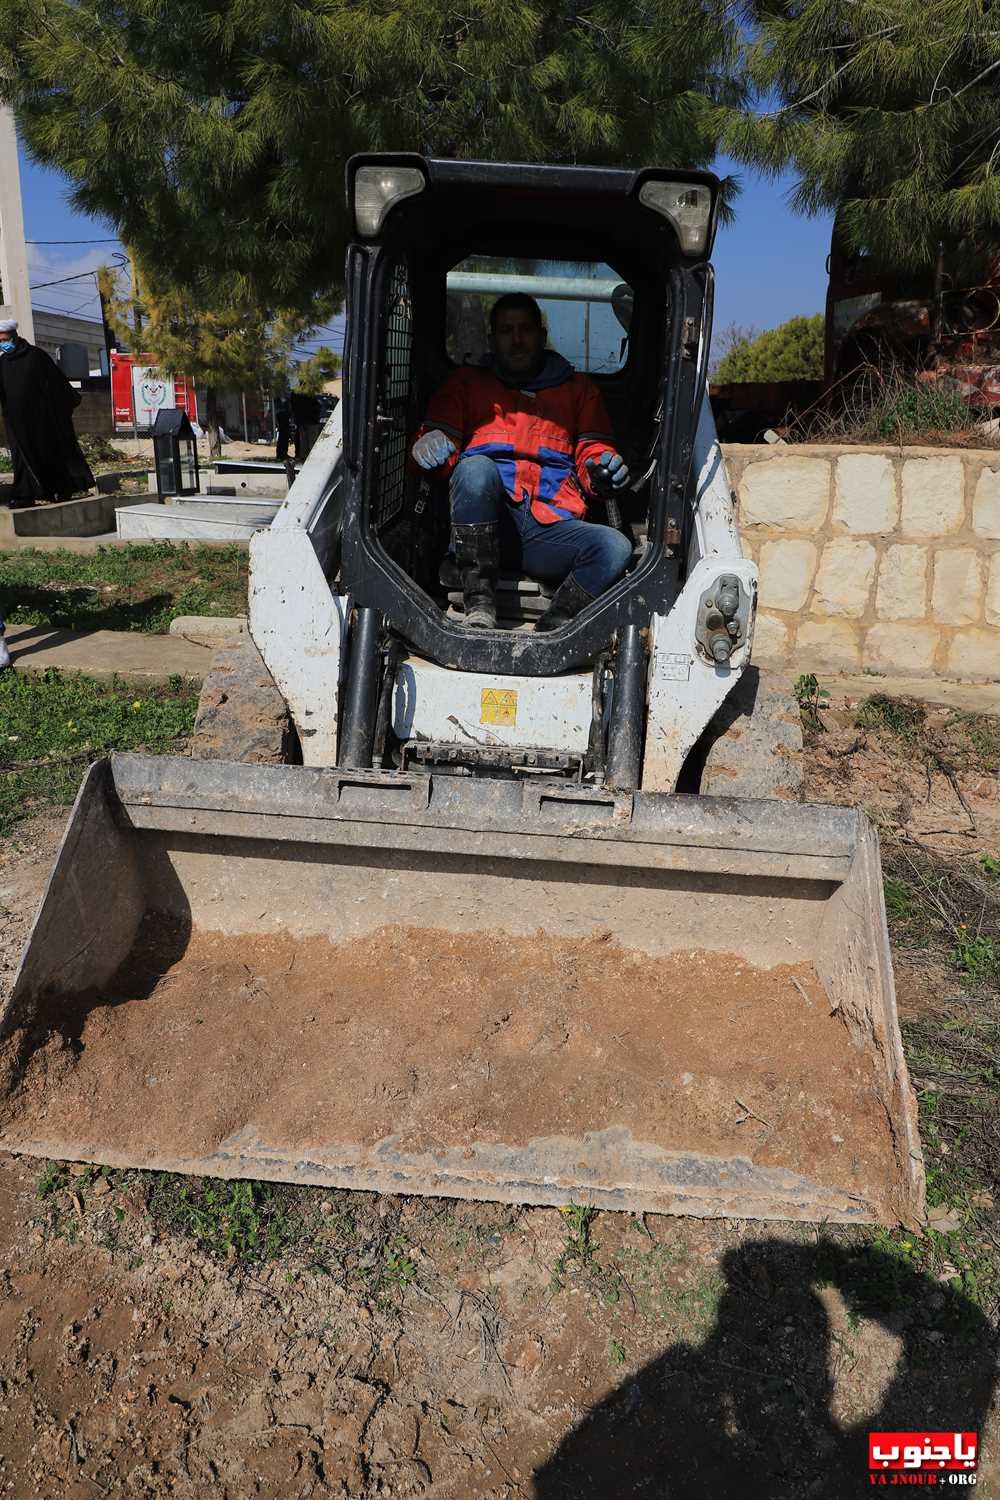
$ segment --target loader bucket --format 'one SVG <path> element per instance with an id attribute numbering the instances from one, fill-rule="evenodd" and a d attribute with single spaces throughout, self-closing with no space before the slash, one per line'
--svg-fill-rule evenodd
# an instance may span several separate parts
<path id="1" fill-rule="evenodd" d="M 498 1201 L 751 1218 L 890 1222 L 922 1215 L 923 1181 L 914 1105 L 899 1038 L 875 833 L 860 812 L 838 807 L 600 791 L 563 783 L 257 766 L 121 755 L 94 764 L 77 799 L 10 998 L 0 1018 L 0 1148 L 16 1153 L 192 1173 Z"/>

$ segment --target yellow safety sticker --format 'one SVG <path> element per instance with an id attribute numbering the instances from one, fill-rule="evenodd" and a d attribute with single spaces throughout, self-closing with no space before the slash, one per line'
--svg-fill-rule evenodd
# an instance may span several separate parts
<path id="1" fill-rule="evenodd" d="M 517 691 L 510 689 L 484 688 L 481 693 L 481 705 L 480 724 L 512 726 L 516 725 L 517 699 Z"/>

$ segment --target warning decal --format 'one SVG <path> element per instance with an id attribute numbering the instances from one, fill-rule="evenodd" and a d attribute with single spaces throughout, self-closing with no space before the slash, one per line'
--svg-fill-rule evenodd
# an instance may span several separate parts
<path id="1" fill-rule="evenodd" d="M 484 688 L 481 693 L 481 702 L 480 723 L 507 726 L 516 725 L 517 691 L 512 689 Z"/>

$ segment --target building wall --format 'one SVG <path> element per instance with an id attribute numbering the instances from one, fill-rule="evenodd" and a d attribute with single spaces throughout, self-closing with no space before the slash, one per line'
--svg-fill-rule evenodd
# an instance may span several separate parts
<path id="1" fill-rule="evenodd" d="M 870 670 L 917 676 L 931 674 L 982 681 L 1000 679 L 1000 450 L 724 445 L 730 480 L 737 494 L 744 550 L 760 567 L 759 611 L 754 644 L 755 659 L 799 672 Z"/>
<path id="2" fill-rule="evenodd" d="M 56 359 L 59 346 L 70 343 L 83 345 L 87 349 L 90 372 L 100 371 L 105 350 L 103 325 L 93 320 L 55 313 L 35 311 L 34 316 L 35 343 Z"/>

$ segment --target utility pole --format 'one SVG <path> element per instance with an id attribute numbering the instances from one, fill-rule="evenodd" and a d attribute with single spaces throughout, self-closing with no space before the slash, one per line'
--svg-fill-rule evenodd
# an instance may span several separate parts
<path id="1" fill-rule="evenodd" d="M 0 317 L 17 317 L 20 334 L 30 342 L 34 342 L 33 317 L 30 296 L 20 185 L 16 132 L 13 114 L 6 106 L 0 105 Z"/>

